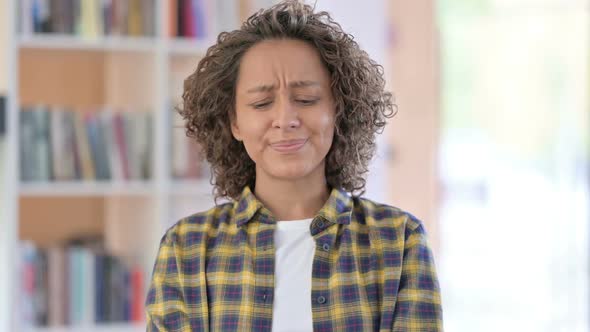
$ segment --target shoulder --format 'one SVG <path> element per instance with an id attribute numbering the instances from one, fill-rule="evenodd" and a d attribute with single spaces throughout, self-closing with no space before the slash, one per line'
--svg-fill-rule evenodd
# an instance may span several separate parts
<path id="1" fill-rule="evenodd" d="M 171 244 L 182 247 L 189 246 L 193 246 L 202 243 L 207 237 L 215 237 L 221 229 L 226 229 L 232 224 L 234 213 L 234 202 L 227 202 L 213 207 L 207 210 L 195 213 L 181 219 L 167 229 L 161 240 L 161 243 Z"/>
<path id="2" fill-rule="evenodd" d="M 391 205 L 377 202 L 367 198 L 361 197 L 353 197 L 354 206 L 351 217 L 354 222 L 364 225 L 371 230 L 378 231 L 382 238 L 393 240 L 402 237 L 407 240 L 412 234 L 425 234 L 425 230 L 423 222 L 411 213 L 398 207 Z"/>

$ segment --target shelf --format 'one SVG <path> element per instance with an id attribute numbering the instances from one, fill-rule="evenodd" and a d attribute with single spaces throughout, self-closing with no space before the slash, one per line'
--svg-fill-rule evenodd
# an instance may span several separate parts
<path id="1" fill-rule="evenodd" d="M 128 323 L 105 323 L 97 325 L 92 325 L 84 326 L 86 325 L 74 326 L 48 327 L 38 327 L 26 328 L 22 330 L 29 332 L 97 332 L 134 332 L 145 331 L 146 328 L 145 323 L 134 324 Z"/>
<path id="2" fill-rule="evenodd" d="M 212 191 L 213 187 L 209 182 L 209 179 L 200 179 L 196 180 L 173 180 L 168 194 L 176 196 L 204 196 L 213 197 Z"/>
<path id="3" fill-rule="evenodd" d="M 156 38 L 152 37 L 107 36 L 90 39 L 86 39 L 82 37 L 70 35 L 50 34 L 46 34 L 22 35 L 18 37 L 18 47 L 28 49 L 62 49 L 96 51 L 113 51 L 136 52 L 147 52 L 156 50 Z"/>
<path id="4" fill-rule="evenodd" d="M 169 54 L 174 55 L 204 55 L 209 47 L 213 45 L 214 41 L 207 39 L 180 38 L 179 38 L 173 39 L 168 39 L 165 44 L 167 50 Z"/>
<path id="5" fill-rule="evenodd" d="M 123 181 L 115 182 L 89 182 L 71 181 L 65 182 L 60 182 L 24 183 L 20 184 L 19 192 L 21 197 L 48 196 L 98 196 L 121 195 L 152 195 L 156 190 L 154 184 L 148 181 L 133 181 L 127 182 Z"/>
<path id="6" fill-rule="evenodd" d="M 21 35 L 18 39 L 18 47 L 22 49 L 37 49 L 91 51 L 149 52 L 154 51 L 158 48 L 158 43 L 159 39 L 155 37 L 137 37 L 115 36 L 107 36 L 95 38 L 86 38 L 72 35 L 54 34 L 47 33 L 45 34 Z M 173 39 L 166 39 L 164 43 L 166 51 L 172 55 L 204 55 L 208 47 L 212 45 L 214 41 L 207 39 L 179 38 Z"/>

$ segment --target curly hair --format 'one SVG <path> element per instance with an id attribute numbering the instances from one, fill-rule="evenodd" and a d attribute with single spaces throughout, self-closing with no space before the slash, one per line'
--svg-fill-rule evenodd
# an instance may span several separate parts
<path id="1" fill-rule="evenodd" d="M 354 195 L 362 195 L 365 190 L 366 181 L 364 177 L 368 170 L 368 165 L 375 152 L 375 136 L 383 130 L 387 118 L 393 117 L 398 110 L 391 93 L 386 92 L 383 67 L 372 60 L 365 51 L 361 50 L 353 36 L 344 32 L 339 24 L 326 12 L 314 12 L 314 8 L 295 0 L 289 0 L 277 4 L 265 10 L 261 10 L 248 18 L 239 29 L 220 33 L 215 44 L 209 48 L 193 73 L 184 81 L 183 106 L 177 110 L 186 121 L 186 135 L 196 140 L 201 147 L 204 155 L 211 167 L 215 198 L 226 197 L 236 199 L 246 185 L 253 187 L 255 182 L 255 165 L 248 155 L 243 145 L 231 136 L 231 122 L 235 117 L 235 91 L 240 61 L 245 52 L 255 44 L 263 40 L 276 39 L 294 39 L 306 41 L 316 48 L 330 75 L 332 92 L 336 105 L 335 128 L 332 145 L 326 157 L 325 175 L 329 186 L 343 189 Z"/>

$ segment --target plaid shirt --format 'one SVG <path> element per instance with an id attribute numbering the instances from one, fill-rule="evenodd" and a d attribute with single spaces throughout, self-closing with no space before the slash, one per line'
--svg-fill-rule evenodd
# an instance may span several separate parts
<path id="1" fill-rule="evenodd" d="M 342 190 L 333 189 L 328 200 L 312 221 L 310 232 L 316 243 L 312 272 L 312 311 L 314 331 L 442 331 L 442 313 L 439 286 L 432 256 L 422 223 L 413 216 L 394 207 L 375 203 L 367 199 L 352 197 Z M 223 204 L 181 220 L 167 231 L 161 242 L 146 303 L 147 317 L 147 331 L 270 331 L 272 324 L 274 272 L 274 237 L 275 221 L 270 211 L 257 200 L 247 186 L 237 201 Z"/>

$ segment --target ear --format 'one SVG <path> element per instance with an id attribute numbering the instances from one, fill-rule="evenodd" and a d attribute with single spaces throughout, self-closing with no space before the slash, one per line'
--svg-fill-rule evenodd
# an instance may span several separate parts
<path id="1" fill-rule="evenodd" d="M 242 141 L 239 128 L 235 121 L 236 120 L 232 120 L 231 123 L 231 131 L 234 138 L 239 141 Z"/>

